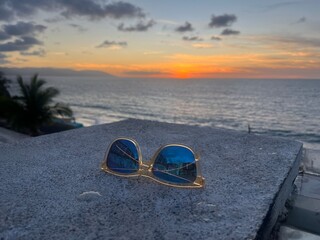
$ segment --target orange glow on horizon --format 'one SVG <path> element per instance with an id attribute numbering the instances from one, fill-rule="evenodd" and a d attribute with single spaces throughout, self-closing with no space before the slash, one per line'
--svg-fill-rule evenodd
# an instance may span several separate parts
<path id="1" fill-rule="evenodd" d="M 121 61 L 114 63 L 103 63 L 104 59 L 97 60 L 91 59 L 86 61 L 79 59 L 65 62 L 61 61 L 51 61 L 51 67 L 60 68 L 69 68 L 77 70 L 96 70 L 111 74 L 118 77 L 131 78 L 174 78 L 178 79 L 199 78 L 293 78 L 298 78 L 311 71 L 317 76 L 318 67 L 320 64 L 320 60 L 317 55 L 309 52 L 299 52 L 295 53 L 286 51 L 281 51 L 276 54 L 262 53 L 218 55 L 173 54 L 156 58 L 159 60 L 147 63 L 125 64 Z M 18 67 L 48 67 L 47 62 L 36 61 L 30 66 L 30 62 L 23 62 Z"/>

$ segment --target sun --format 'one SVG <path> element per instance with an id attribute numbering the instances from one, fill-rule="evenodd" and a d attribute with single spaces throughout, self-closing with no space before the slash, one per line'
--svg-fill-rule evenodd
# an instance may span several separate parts
<path id="1" fill-rule="evenodd" d="M 173 71 L 173 77 L 179 79 L 183 79 L 192 78 L 193 74 L 191 73 L 195 72 L 191 69 L 193 69 L 193 66 L 188 64 L 181 64 L 173 66 L 172 73 Z"/>
<path id="2" fill-rule="evenodd" d="M 187 71 L 178 71 L 174 73 L 173 76 L 175 78 L 180 79 L 184 79 L 191 78 L 191 73 Z"/>

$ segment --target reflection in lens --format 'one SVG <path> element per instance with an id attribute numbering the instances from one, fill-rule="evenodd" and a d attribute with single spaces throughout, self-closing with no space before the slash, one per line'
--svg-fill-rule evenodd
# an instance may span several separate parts
<path id="1" fill-rule="evenodd" d="M 188 148 L 180 146 L 168 146 L 161 150 L 161 151 L 156 158 L 152 169 L 154 176 L 161 180 L 163 180 L 170 183 L 181 184 L 191 183 L 195 181 L 197 176 L 196 166 L 194 154 Z"/>
<path id="2" fill-rule="evenodd" d="M 115 172 L 121 173 L 124 174 L 129 174 L 137 172 L 139 168 L 139 160 L 138 151 L 134 143 L 131 141 L 125 139 L 122 139 L 115 141 L 110 148 L 107 158 L 107 162 L 106 163 L 109 169 Z"/>

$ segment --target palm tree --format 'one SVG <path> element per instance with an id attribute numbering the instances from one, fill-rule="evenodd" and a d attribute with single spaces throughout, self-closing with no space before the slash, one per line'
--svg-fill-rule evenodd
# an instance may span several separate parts
<path id="1" fill-rule="evenodd" d="M 1 71 L 0 74 L 0 118 L 5 118 L 6 116 L 6 112 L 3 108 L 3 106 L 10 98 L 11 97 L 8 89 L 9 87 L 10 80 L 6 78 L 4 74 Z"/>
<path id="2" fill-rule="evenodd" d="M 8 87 L 9 87 L 8 85 L 10 82 L 10 80 L 6 78 L 4 74 L 1 71 L 0 74 L 0 97 L 10 97 L 10 92 L 9 94 Z"/>
<path id="3" fill-rule="evenodd" d="M 45 80 L 39 79 L 37 74 L 31 78 L 29 85 L 25 83 L 20 75 L 17 79 L 20 88 L 21 96 L 16 96 L 12 97 L 10 102 L 7 103 L 7 109 L 9 124 L 14 128 L 20 130 L 28 131 L 33 136 L 39 135 L 40 131 L 39 128 L 45 124 L 52 122 L 57 116 L 61 116 L 72 117 L 73 113 L 69 106 L 62 103 L 57 103 L 53 104 L 53 98 L 59 95 L 59 91 L 55 88 L 52 87 L 44 88 Z"/>

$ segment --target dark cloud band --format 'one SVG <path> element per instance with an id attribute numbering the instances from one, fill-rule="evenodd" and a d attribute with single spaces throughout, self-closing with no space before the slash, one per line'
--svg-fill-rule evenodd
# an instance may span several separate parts
<path id="1" fill-rule="evenodd" d="M 211 39 L 211 40 L 220 41 L 223 39 L 221 38 L 216 36 L 212 36 Z"/>
<path id="2" fill-rule="evenodd" d="M 18 36 L 33 35 L 37 33 L 43 32 L 46 28 L 46 26 L 40 25 L 35 24 L 31 22 L 23 22 L 19 21 L 19 22 L 15 24 L 11 24 L 5 25 L 3 27 L 4 32 L 9 35 L 14 36 Z"/>
<path id="3" fill-rule="evenodd" d="M 42 57 L 46 55 L 46 51 L 43 49 L 37 49 L 39 50 L 30 51 L 32 52 L 27 52 L 25 51 L 21 52 L 21 55 L 26 56 L 37 56 Z"/>
<path id="4" fill-rule="evenodd" d="M 16 40 L 0 44 L 0 52 L 5 52 L 20 51 L 24 51 L 28 50 L 34 46 L 35 45 L 42 45 L 42 42 L 33 37 L 25 36 L 20 39 L 16 39 Z"/>
<path id="5" fill-rule="evenodd" d="M 11 38 L 10 34 L 9 36 L 5 31 L 0 31 L 0 41 L 6 40 Z"/>
<path id="6" fill-rule="evenodd" d="M 121 1 L 108 3 L 107 1 L 89 0 L 18 0 L 2 0 L 0 4 L 0 20 L 6 21 L 11 20 L 16 16 L 22 17 L 26 17 L 34 15 L 38 10 L 45 11 L 55 11 L 60 12 L 62 16 L 69 18 L 77 16 L 81 16 L 86 17 L 92 20 L 105 18 L 108 17 L 116 19 L 125 18 L 134 18 L 136 17 L 141 18 L 145 17 L 144 11 L 139 7 L 127 2 Z"/>
<path id="7" fill-rule="evenodd" d="M 136 25 L 125 27 L 124 23 L 122 23 L 118 26 L 118 30 L 120 31 L 129 32 L 143 32 L 148 31 L 148 29 L 155 25 L 155 21 L 153 20 L 151 20 L 146 23 L 142 22 L 137 23 Z"/>
<path id="8" fill-rule="evenodd" d="M 114 41 L 105 40 L 102 44 L 98 45 L 97 48 L 108 48 L 117 46 L 120 47 L 126 47 L 128 45 L 127 42 L 123 41 L 118 42 Z"/>
<path id="9" fill-rule="evenodd" d="M 209 24 L 209 27 L 214 28 L 218 28 L 231 26 L 233 23 L 237 21 L 237 17 L 233 14 L 223 14 L 225 15 L 220 15 L 218 16 L 212 15 L 211 20 Z"/>
<path id="10" fill-rule="evenodd" d="M 80 32 L 84 32 L 88 30 L 80 25 L 76 24 L 69 24 L 69 27 L 70 25 L 73 29 L 74 28 Z"/>
<path id="11" fill-rule="evenodd" d="M 221 35 L 227 36 L 230 35 L 239 35 L 240 33 L 240 31 L 230 29 L 226 28 L 228 29 L 224 29 L 221 33 Z"/>
<path id="12" fill-rule="evenodd" d="M 42 42 L 37 38 L 39 34 L 46 30 L 46 26 L 41 25 L 30 22 L 24 22 L 20 21 L 15 24 L 10 24 L 2 25 L 2 29 L 0 31 L 0 42 L 7 40 L 6 42 L 0 44 L 0 52 L 11 52 L 18 51 L 22 54 L 27 51 L 33 47 L 38 45 L 42 45 Z M 39 54 L 40 56 L 40 51 Z"/>
<path id="13" fill-rule="evenodd" d="M 203 41 L 203 39 L 197 36 L 187 37 L 189 36 L 184 36 L 182 39 L 185 41 Z"/>
<path id="14" fill-rule="evenodd" d="M 194 29 L 192 26 L 192 24 L 188 22 L 185 22 L 185 24 L 177 27 L 175 30 L 176 32 L 185 33 L 183 32 L 193 31 Z"/>

